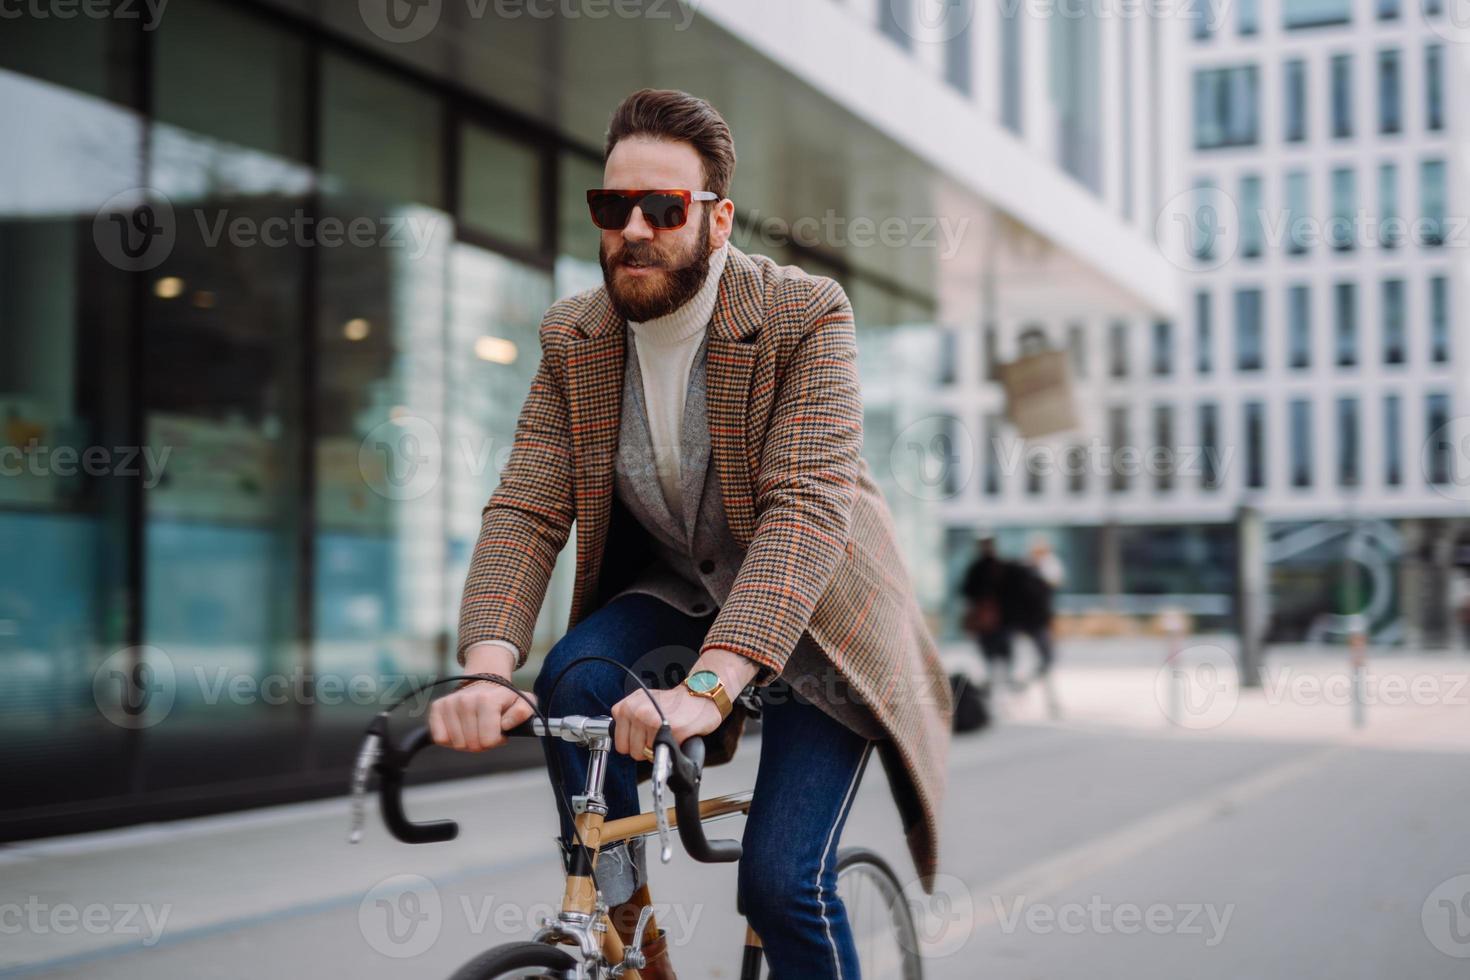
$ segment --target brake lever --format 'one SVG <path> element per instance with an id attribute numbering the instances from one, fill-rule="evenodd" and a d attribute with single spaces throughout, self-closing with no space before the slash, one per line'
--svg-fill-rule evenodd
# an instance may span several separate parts
<path id="1" fill-rule="evenodd" d="M 366 820 L 366 794 L 372 768 L 382 756 L 383 734 L 386 722 L 380 714 L 370 725 L 357 757 L 350 782 L 350 801 L 351 813 L 348 843 L 355 844 L 361 841 Z"/>
<path id="2" fill-rule="evenodd" d="M 653 803 L 660 846 L 660 858 L 662 863 L 670 863 L 672 856 L 668 810 L 663 799 L 667 781 L 672 771 L 672 762 L 669 745 L 656 741 L 652 766 L 652 789 Z"/>

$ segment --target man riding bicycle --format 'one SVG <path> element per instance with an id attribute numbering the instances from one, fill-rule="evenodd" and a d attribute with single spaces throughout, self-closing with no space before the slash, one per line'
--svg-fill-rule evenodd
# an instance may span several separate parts
<path id="1" fill-rule="evenodd" d="M 577 525 L 577 563 L 569 630 L 550 652 L 535 685 L 542 710 L 559 714 L 612 714 L 616 749 L 605 778 L 609 819 L 638 813 L 638 764 L 647 758 L 660 724 L 659 709 L 613 664 L 588 662 L 550 689 L 567 665 L 596 656 L 646 668 L 650 657 L 672 657 L 690 668 L 683 684 L 653 693 L 677 740 L 715 734 L 730 753 L 745 711 L 737 699 L 749 684 L 763 692 L 761 755 L 739 865 L 739 905 L 759 935 L 774 977 L 856 977 L 856 953 L 835 882 L 837 843 L 870 752 L 879 748 L 922 881 L 936 871 L 938 819 L 948 741 L 949 689 L 902 563 L 891 518 L 861 456 L 862 418 L 851 307 L 840 285 L 732 247 L 734 143 L 725 119 L 704 100 L 676 91 L 641 90 L 615 109 L 607 135 L 603 187 L 588 190 L 589 213 L 600 230 L 604 286 L 554 303 L 540 325 L 541 361 L 519 418 L 512 453 L 487 507 L 462 597 L 458 656 L 468 672 L 510 675 L 525 659 L 556 557 Z M 432 705 L 429 725 L 435 742 L 469 752 L 496 747 L 532 709 L 504 686 L 473 682 Z M 604 850 L 597 879 L 620 934 L 648 893 L 642 847 L 633 843 L 621 855 Z M 585 754 L 554 740 L 546 748 L 568 795 L 585 784 Z M 646 939 L 644 977 L 672 976 L 662 935 Z M 573 851 L 573 830 L 563 814 L 562 847 Z"/>

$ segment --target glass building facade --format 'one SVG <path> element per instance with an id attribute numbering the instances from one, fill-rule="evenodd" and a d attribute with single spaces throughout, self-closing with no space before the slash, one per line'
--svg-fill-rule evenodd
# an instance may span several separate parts
<path id="1" fill-rule="evenodd" d="M 600 148 L 567 141 L 543 123 L 439 82 L 287 16 L 246 5 L 194 0 L 174 8 L 150 31 L 124 19 L 9 19 L 0 33 L 0 122 L 9 177 L 0 186 L 0 553 L 0 670 L 10 699 L 0 717 L 0 768 L 8 775 L 0 836 L 17 837 L 339 792 L 362 726 L 409 683 L 450 667 L 463 574 L 539 354 L 537 324 L 552 300 L 602 282 L 582 191 L 601 182 Z M 864 378 L 880 391 L 901 339 L 932 332 L 932 301 L 794 243 L 766 253 L 844 282 L 859 314 Z M 571 547 L 555 575 L 537 632 L 538 653 L 559 635 L 570 599 Z M 880 397 L 869 401 L 869 446 L 901 428 L 897 407 Z M 899 526 L 911 529 L 925 517 L 892 494 Z M 427 767 L 450 775 L 474 763 L 445 753 Z"/>

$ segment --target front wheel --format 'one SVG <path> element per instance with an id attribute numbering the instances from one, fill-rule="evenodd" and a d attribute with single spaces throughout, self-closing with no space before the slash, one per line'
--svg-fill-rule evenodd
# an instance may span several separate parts
<path id="1" fill-rule="evenodd" d="M 535 942 L 517 942 L 496 947 L 481 954 L 464 965 L 452 976 L 451 980 L 570 980 L 576 976 L 577 960 L 563 948 Z"/>
<path id="2" fill-rule="evenodd" d="M 838 893 L 846 910 L 861 966 L 861 976 L 867 980 L 921 980 L 922 970 L 917 934 L 910 905 L 895 872 L 878 854 L 864 848 L 849 848 L 839 852 L 837 879 Z"/>

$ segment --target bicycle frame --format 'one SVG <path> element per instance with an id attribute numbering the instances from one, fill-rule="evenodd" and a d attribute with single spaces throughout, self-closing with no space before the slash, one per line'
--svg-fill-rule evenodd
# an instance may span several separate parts
<path id="1" fill-rule="evenodd" d="M 643 904 L 634 933 L 632 958 L 608 916 L 609 909 L 598 897 L 594 873 L 601 848 L 656 833 L 661 827 L 678 827 L 678 813 L 674 807 L 663 808 L 663 822 L 657 809 L 628 817 L 606 820 L 607 808 L 604 792 L 608 755 L 612 750 L 609 718 L 552 719 L 549 728 L 538 719 L 532 723 L 537 735 L 557 736 L 585 747 L 590 755 L 584 792 L 572 798 L 573 819 L 577 834 L 566 879 L 561 909 L 555 920 L 545 919 L 533 938 L 539 942 L 567 942 L 579 946 L 585 962 L 596 963 L 615 977 L 633 975 L 628 967 L 642 966 L 639 948 L 646 932 L 658 933 L 651 904 Z M 748 812 L 752 796 L 748 791 L 710 798 L 699 802 L 700 822 Z M 741 980 L 755 980 L 759 975 L 762 943 L 747 923 Z M 655 777 L 655 807 L 658 803 L 659 778 Z M 639 891 L 646 898 L 646 888 Z"/>

